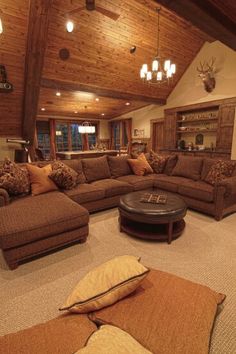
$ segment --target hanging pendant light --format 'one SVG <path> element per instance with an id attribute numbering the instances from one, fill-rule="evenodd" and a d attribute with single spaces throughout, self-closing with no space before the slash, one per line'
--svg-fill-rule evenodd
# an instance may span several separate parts
<path id="1" fill-rule="evenodd" d="M 79 125 L 78 129 L 79 133 L 84 134 L 91 134 L 95 133 L 96 130 L 94 125 L 93 125 L 89 122 L 86 121 L 81 124 L 83 125 Z"/>
<path id="2" fill-rule="evenodd" d="M 151 83 L 155 83 L 159 84 L 165 82 L 169 82 L 169 80 L 174 77 L 173 76 L 176 72 L 176 64 L 172 63 L 170 59 L 166 59 L 162 65 L 162 60 L 161 60 L 159 44 L 160 26 L 160 12 L 161 8 L 157 8 L 156 10 L 158 14 L 157 40 L 157 53 L 152 62 L 152 70 L 150 71 L 148 70 L 148 66 L 145 62 L 142 66 L 140 70 L 140 77 L 143 81 L 144 82 Z"/>

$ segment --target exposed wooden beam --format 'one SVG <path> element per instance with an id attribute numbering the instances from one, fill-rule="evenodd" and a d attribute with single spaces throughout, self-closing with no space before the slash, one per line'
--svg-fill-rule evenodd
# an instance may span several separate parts
<path id="1" fill-rule="evenodd" d="M 23 109 L 23 138 L 30 141 L 31 145 L 33 145 L 34 140 L 36 120 L 40 88 L 40 83 L 44 60 L 44 56 L 47 42 L 48 27 L 49 21 L 49 13 L 53 0 L 30 0 L 30 6 L 28 28 L 27 46 L 25 62 L 24 94 Z"/>
<path id="2" fill-rule="evenodd" d="M 157 98 L 141 95 L 114 90 L 98 87 L 93 86 L 79 83 L 71 83 L 62 81 L 54 80 L 43 78 L 41 81 L 41 87 L 48 88 L 69 91 L 80 91 L 93 93 L 99 96 L 104 97 L 108 97 L 127 100 L 136 100 L 150 103 L 151 104 L 163 105 L 166 104 L 166 100 L 161 98 Z"/>
<path id="3" fill-rule="evenodd" d="M 223 13 L 215 6 L 211 3 L 206 0 L 156 0 L 157 3 L 164 6 L 170 10 L 175 12 L 181 17 L 189 21 L 194 25 L 204 32 L 225 44 L 234 50 L 236 50 L 236 24 L 228 17 Z"/>

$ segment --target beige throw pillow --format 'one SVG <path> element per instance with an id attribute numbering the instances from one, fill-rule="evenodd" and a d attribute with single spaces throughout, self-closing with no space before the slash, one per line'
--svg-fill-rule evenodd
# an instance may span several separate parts
<path id="1" fill-rule="evenodd" d="M 69 296 L 64 304 L 59 310 L 68 310 L 72 312 L 82 313 L 86 313 L 100 309 L 101 309 L 114 303 L 128 295 L 136 289 L 149 272 L 150 271 L 139 262 L 140 259 L 134 256 L 125 255 L 123 256 L 119 256 L 104 263 L 92 270 L 83 277 Z"/>
<path id="2" fill-rule="evenodd" d="M 103 325 L 96 331 L 90 336 L 85 347 L 76 352 L 75 354 L 136 354 L 153 354 L 148 350 L 146 349 L 140 344 L 130 335 L 126 332 L 122 330 L 117 327 L 109 325 Z"/>
<path id="3" fill-rule="evenodd" d="M 50 164 L 47 165 L 41 168 L 38 167 L 30 164 L 27 164 L 27 169 L 29 173 L 30 178 L 32 195 L 38 195 L 40 194 L 58 189 L 54 182 L 48 177 L 51 172 L 52 172 L 52 168 Z"/>

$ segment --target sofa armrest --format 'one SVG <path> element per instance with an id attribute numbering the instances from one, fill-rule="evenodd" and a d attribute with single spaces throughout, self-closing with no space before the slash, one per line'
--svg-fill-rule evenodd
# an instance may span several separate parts
<path id="1" fill-rule="evenodd" d="M 8 192 L 4 189 L 0 188 L 0 207 L 7 205 L 10 203 L 10 198 Z"/>
<path id="2" fill-rule="evenodd" d="M 215 185 L 216 190 L 220 187 L 224 187 L 225 189 L 224 197 L 227 197 L 231 195 L 236 195 L 236 176 L 234 176 L 225 179 L 217 183 L 216 187 Z"/>

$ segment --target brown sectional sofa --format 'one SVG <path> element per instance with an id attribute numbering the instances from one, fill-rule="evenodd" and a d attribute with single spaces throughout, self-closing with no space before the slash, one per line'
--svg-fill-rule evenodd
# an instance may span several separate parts
<path id="1" fill-rule="evenodd" d="M 79 184 L 73 189 L 64 191 L 60 190 L 47 193 L 37 196 L 27 196 L 11 199 L 5 190 L 0 189 L 0 238 L 0 244 L 6 261 L 11 269 L 16 268 L 19 262 L 50 250 L 75 242 L 84 242 L 88 234 L 89 213 L 117 206 L 120 196 L 133 191 L 154 188 L 161 189 L 180 194 L 190 208 L 212 215 L 217 221 L 227 214 L 236 211 L 236 169 L 232 176 L 213 186 L 205 182 L 204 179 L 215 160 L 211 159 L 201 159 L 194 157 L 182 158 L 176 166 L 177 156 L 169 157 L 162 174 L 153 174 L 142 176 L 137 176 L 133 174 L 127 161 L 128 156 L 112 157 L 104 157 L 76 160 L 68 160 L 62 161 L 79 174 Z M 182 170 L 177 168 L 182 165 Z"/>

